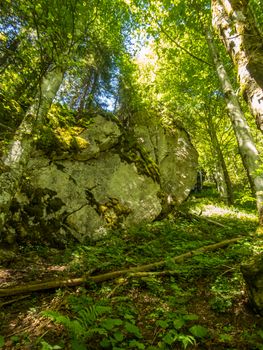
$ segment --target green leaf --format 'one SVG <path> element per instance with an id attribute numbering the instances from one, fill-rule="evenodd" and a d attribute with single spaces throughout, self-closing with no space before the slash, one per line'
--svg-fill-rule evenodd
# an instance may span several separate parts
<path id="1" fill-rule="evenodd" d="M 142 338 L 141 332 L 140 331 L 138 327 L 133 324 L 129 322 L 125 322 L 125 327 L 126 331 L 130 333 L 135 335 L 138 338 Z"/>
<path id="2" fill-rule="evenodd" d="M 5 343 L 4 337 L 2 336 L 0 336 L 0 347 L 3 347 Z"/>
<path id="3" fill-rule="evenodd" d="M 196 344 L 195 338 L 193 336 L 189 335 L 179 334 L 177 338 L 177 340 L 181 342 L 183 345 L 185 350 L 187 348 L 189 344 L 193 344 L 192 345 Z"/>
<path id="4" fill-rule="evenodd" d="M 10 340 L 14 343 L 20 342 L 19 341 L 19 337 L 17 336 L 11 336 Z"/>
<path id="5" fill-rule="evenodd" d="M 164 329 L 168 328 L 169 324 L 169 322 L 164 320 L 158 320 L 156 323 L 157 325 Z"/>
<path id="6" fill-rule="evenodd" d="M 173 326 L 174 324 L 175 329 L 179 330 L 180 329 L 185 325 L 185 320 L 182 318 L 177 318 L 179 319 L 175 319 L 173 322 Z"/>
<path id="7" fill-rule="evenodd" d="M 107 339 L 104 339 L 100 341 L 100 346 L 103 348 L 109 348 L 111 346 L 111 342 Z"/>
<path id="8" fill-rule="evenodd" d="M 125 336 L 121 333 L 123 332 L 118 331 L 114 333 L 114 338 L 119 342 L 123 341 L 124 337 Z"/>
<path id="9" fill-rule="evenodd" d="M 259 336 L 263 339 L 263 330 L 260 330 L 257 332 Z"/>
<path id="10" fill-rule="evenodd" d="M 81 342 L 80 342 L 77 340 L 72 340 L 71 343 L 72 350 L 87 350 L 86 345 Z"/>
<path id="11" fill-rule="evenodd" d="M 45 341 L 41 341 L 41 350 L 58 350 L 63 348 L 58 345 L 51 345 Z"/>
<path id="12" fill-rule="evenodd" d="M 167 345 L 171 345 L 173 344 L 175 340 L 172 332 L 168 332 L 162 339 L 164 343 L 169 344 Z"/>
<path id="13" fill-rule="evenodd" d="M 129 342 L 129 347 L 134 347 L 138 349 L 143 350 L 145 349 L 145 345 L 142 343 L 137 341 L 137 340 L 133 340 Z"/>
<path id="14" fill-rule="evenodd" d="M 195 325 L 193 326 L 188 330 L 192 333 L 190 334 L 192 334 L 196 337 L 203 338 L 207 336 L 209 332 L 208 333 L 208 329 L 202 326 L 198 325 Z"/>
<path id="15" fill-rule="evenodd" d="M 104 320 L 101 324 L 102 327 L 108 330 L 112 330 L 115 326 L 119 326 L 122 325 L 123 321 L 119 319 L 113 319 L 109 318 L 109 319 Z"/>
<path id="16" fill-rule="evenodd" d="M 195 314 L 187 314 L 189 315 L 185 315 L 184 314 L 183 319 L 187 321 L 190 320 L 188 321 L 197 320 L 199 319 L 199 316 Z"/>

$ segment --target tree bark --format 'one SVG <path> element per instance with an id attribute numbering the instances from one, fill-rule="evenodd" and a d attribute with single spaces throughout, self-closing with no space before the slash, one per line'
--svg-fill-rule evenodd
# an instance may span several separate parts
<path id="1" fill-rule="evenodd" d="M 0 232 L 1 232 L 8 217 L 9 208 L 13 198 L 19 187 L 21 179 L 30 157 L 34 143 L 34 133 L 37 126 L 43 124 L 44 119 L 57 92 L 63 80 L 63 71 L 59 68 L 53 68 L 48 71 L 42 81 L 38 95 L 33 104 L 28 110 L 13 139 L 10 145 L 7 153 L 2 160 L 2 165 L 3 171 L 0 175 Z"/>
<path id="2" fill-rule="evenodd" d="M 207 121 L 208 128 L 208 132 L 210 136 L 212 146 L 216 155 L 218 165 L 217 166 L 218 170 L 220 170 L 216 172 L 219 173 L 219 179 L 217 179 L 219 187 L 218 190 L 222 198 L 226 201 L 228 205 L 232 205 L 233 203 L 233 197 L 232 186 L 223 154 L 219 143 L 214 125 L 213 121 L 211 117 L 212 116 L 208 116 Z"/>
<path id="3" fill-rule="evenodd" d="M 218 54 L 217 49 L 213 41 L 212 35 L 208 30 L 207 35 L 207 40 L 215 67 L 220 81 L 222 90 L 224 94 L 229 118 L 230 118 L 237 141 L 243 164 L 247 172 L 247 174 L 251 187 L 253 193 L 255 193 L 260 225 L 263 225 L 263 185 L 262 162 L 260 156 L 250 132 L 249 126 L 243 113 L 240 105 L 227 73 L 222 63 Z"/>
<path id="4" fill-rule="evenodd" d="M 256 26 L 255 21 L 248 5 L 248 0 L 212 0 L 213 26 L 219 33 L 222 40 L 236 67 L 241 92 L 248 104 L 252 114 L 255 118 L 258 129 L 263 133 L 263 39 L 259 31 Z"/>
<path id="5" fill-rule="evenodd" d="M 15 295 L 37 291 L 65 287 L 69 287 L 76 286 L 89 283 L 89 282 L 98 283 L 117 278 L 123 276 L 137 277 L 136 274 L 140 272 L 145 272 L 160 268 L 166 264 L 167 260 L 162 260 L 158 262 L 126 269 L 111 272 L 95 276 L 85 276 L 78 278 L 40 282 L 29 283 L 25 285 L 14 287 L 0 289 L 0 297 Z M 182 254 L 171 259 L 171 262 L 177 263 L 181 263 L 186 259 L 205 252 L 212 251 L 225 247 L 231 244 L 237 243 L 242 238 L 238 237 L 231 239 L 222 241 L 217 243 L 202 247 L 192 251 Z M 167 271 L 164 271 L 163 274 L 167 273 Z"/>

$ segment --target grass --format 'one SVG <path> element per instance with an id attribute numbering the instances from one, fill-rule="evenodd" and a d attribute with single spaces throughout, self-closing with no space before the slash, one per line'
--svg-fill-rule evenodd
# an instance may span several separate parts
<path id="1" fill-rule="evenodd" d="M 145 264 L 165 259 L 167 269 L 177 271 L 175 276 L 158 276 L 150 275 L 138 278 L 121 278 L 98 285 L 92 284 L 75 289 L 33 294 L 24 299 L 6 305 L 0 315 L 0 345 L 4 349 L 116 349 L 208 349 L 263 349 L 263 336 L 262 317 L 256 316 L 249 307 L 244 283 L 239 265 L 262 246 L 262 239 L 255 234 L 257 219 L 252 209 L 238 206 L 229 208 L 222 204 L 217 204 L 217 199 L 209 188 L 203 198 L 196 196 L 185 204 L 187 209 L 221 223 L 223 227 L 218 226 L 194 217 L 190 220 L 176 215 L 160 222 L 138 226 L 126 231 L 116 231 L 89 245 L 72 247 L 59 254 L 39 246 L 33 254 L 30 248 L 30 260 L 39 262 L 32 265 L 30 278 L 37 279 L 41 278 L 41 266 L 45 265 L 50 269 L 52 277 L 59 275 L 79 276 L 88 271 L 94 274 Z M 239 243 L 217 251 L 197 255 L 181 264 L 175 264 L 170 261 L 172 257 L 212 243 L 238 236 L 244 237 Z M 27 252 L 23 249 L 20 266 Z"/>

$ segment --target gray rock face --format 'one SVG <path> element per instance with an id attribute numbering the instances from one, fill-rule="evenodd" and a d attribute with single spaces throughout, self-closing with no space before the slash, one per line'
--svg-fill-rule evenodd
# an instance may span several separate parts
<path id="1" fill-rule="evenodd" d="M 142 222 L 151 222 L 162 212 L 167 211 L 169 205 L 181 203 L 188 195 L 195 182 L 197 163 L 197 153 L 193 147 L 186 132 L 181 129 L 166 130 L 160 126 L 148 127 L 138 126 L 131 132 L 123 134 L 115 122 L 97 116 L 91 125 L 73 140 L 81 146 L 74 152 L 70 151 L 54 152 L 49 157 L 39 152 L 31 159 L 21 191 L 17 195 L 11 208 L 12 214 L 9 224 L 9 235 L 24 237 L 29 235 L 35 239 L 46 237 L 47 241 L 61 242 L 66 241 L 69 234 L 82 243 L 88 239 L 95 239 L 106 233 L 110 228 L 125 227 Z"/>
<path id="2" fill-rule="evenodd" d="M 146 149 L 157 165 L 159 170 L 160 182 L 161 187 L 167 196 L 167 204 L 179 204 L 188 196 L 189 192 L 195 182 L 197 157 L 197 154 L 193 147 L 187 134 L 183 129 L 175 128 L 168 130 L 161 127 L 157 124 L 153 125 L 142 125 L 135 128 L 135 134 L 138 140 Z"/>

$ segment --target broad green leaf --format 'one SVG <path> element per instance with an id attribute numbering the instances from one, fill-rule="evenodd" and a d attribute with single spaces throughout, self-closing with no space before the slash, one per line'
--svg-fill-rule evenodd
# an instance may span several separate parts
<path id="1" fill-rule="evenodd" d="M 114 333 L 114 338 L 119 342 L 123 341 L 124 337 L 125 336 L 121 333 L 123 332 L 118 331 Z"/>
<path id="2" fill-rule="evenodd" d="M 111 346 L 111 342 L 107 339 L 104 339 L 100 341 L 100 346 L 103 348 L 109 348 Z"/>
<path id="3" fill-rule="evenodd" d="M 173 322 L 173 326 L 174 324 L 175 329 L 179 330 L 180 329 L 185 325 L 185 320 L 182 318 L 177 318 L 179 319 L 175 319 Z"/>
<path id="4" fill-rule="evenodd" d="M 139 328 L 135 325 L 129 322 L 125 322 L 125 327 L 126 331 L 130 333 L 135 335 L 138 338 L 142 338 L 141 332 L 140 332 Z"/>
<path id="5" fill-rule="evenodd" d="M 169 322 L 164 320 L 158 320 L 156 323 L 157 325 L 164 329 L 168 328 L 169 324 Z"/>
<path id="6" fill-rule="evenodd" d="M 123 321 L 119 319 L 109 319 L 111 318 L 104 320 L 101 324 L 102 327 L 108 330 L 112 330 L 115 326 L 119 326 L 122 325 Z"/>
<path id="7" fill-rule="evenodd" d="M 164 342 L 169 345 L 173 344 L 175 340 L 174 341 L 174 337 L 172 333 L 170 332 L 168 333 L 162 338 L 163 342 Z"/>
<path id="8" fill-rule="evenodd" d="M 188 330 L 192 333 L 190 334 L 192 334 L 196 337 L 203 338 L 207 336 L 209 332 L 208 329 L 200 325 L 195 325 L 193 326 Z"/>
<path id="9" fill-rule="evenodd" d="M 184 314 L 183 319 L 187 321 L 190 320 L 188 321 L 194 320 L 198 320 L 199 318 L 199 316 L 195 314 L 187 314 L 189 315 L 185 315 Z"/>
<path id="10" fill-rule="evenodd" d="M 137 340 L 133 340 L 129 342 L 129 349 L 130 347 L 132 348 L 136 348 L 142 350 L 146 349 L 145 348 L 145 345 L 142 343 L 137 341 Z"/>

